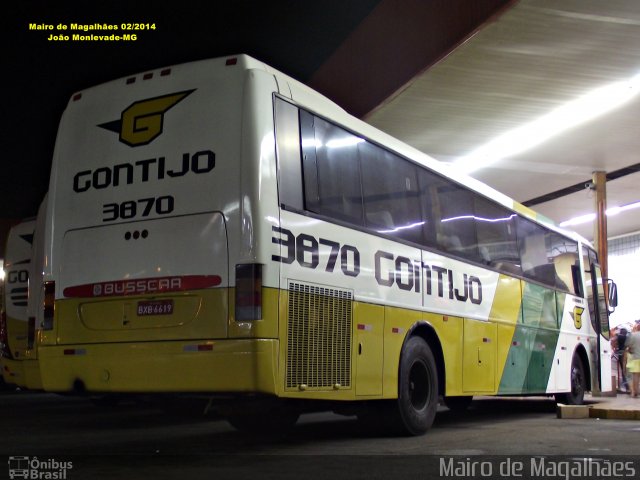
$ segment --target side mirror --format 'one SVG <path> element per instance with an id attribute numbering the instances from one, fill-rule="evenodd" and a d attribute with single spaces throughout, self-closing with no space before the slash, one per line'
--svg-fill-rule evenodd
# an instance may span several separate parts
<path id="1" fill-rule="evenodd" d="M 613 313 L 613 312 L 618 305 L 618 301 L 617 286 L 614 281 L 610 279 L 606 279 L 607 283 L 609 313 Z"/>

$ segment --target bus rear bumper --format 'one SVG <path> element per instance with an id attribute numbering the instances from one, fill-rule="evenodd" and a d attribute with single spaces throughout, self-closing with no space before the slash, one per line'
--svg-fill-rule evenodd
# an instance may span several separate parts
<path id="1" fill-rule="evenodd" d="M 150 342 L 46 346 L 40 346 L 39 355 L 43 389 L 47 391 L 58 392 L 80 391 L 93 392 L 130 393 L 212 392 L 219 393 L 255 393 L 276 394 L 276 386 L 278 351 L 278 341 L 274 339 L 237 339 L 182 342 Z"/>

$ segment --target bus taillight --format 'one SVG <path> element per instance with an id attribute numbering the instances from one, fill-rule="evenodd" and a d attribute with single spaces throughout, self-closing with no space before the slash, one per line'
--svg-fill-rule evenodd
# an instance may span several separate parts
<path id="1" fill-rule="evenodd" d="M 54 314 L 55 290 L 55 281 L 49 281 L 44 283 L 44 314 L 42 324 L 42 330 L 53 330 Z"/>
<path id="2" fill-rule="evenodd" d="M 235 320 L 240 321 L 257 320 L 262 318 L 262 264 L 238 264 L 236 268 L 235 314 Z"/>

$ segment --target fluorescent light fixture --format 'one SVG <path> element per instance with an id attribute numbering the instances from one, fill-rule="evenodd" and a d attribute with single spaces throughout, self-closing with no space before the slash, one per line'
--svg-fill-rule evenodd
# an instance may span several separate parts
<path id="1" fill-rule="evenodd" d="M 613 83 L 594 90 L 585 95 L 565 104 L 545 115 L 527 124 L 509 131 L 497 137 L 473 151 L 455 161 L 454 165 L 469 173 L 488 166 L 500 160 L 517 154 L 532 148 L 552 137 L 558 135 L 575 126 L 602 115 L 631 100 L 640 92 L 640 75 L 636 75 L 628 80 Z"/>
<path id="2" fill-rule="evenodd" d="M 596 217 L 595 212 L 590 214 L 582 215 L 560 223 L 560 227 L 565 227 L 577 225 L 587 223 L 593 221 Z M 608 216 L 614 216 L 619 214 L 625 211 L 640 208 L 640 201 L 636 202 L 622 206 L 618 206 L 607 209 L 606 214 Z"/>
<path id="3" fill-rule="evenodd" d="M 573 226 L 586 223 L 593 221 L 596 217 L 595 212 L 590 214 L 582 215 L 560 223 L 560 227 L 564 227 Z"/>
<path id="4" fill-rule="evenodd" d="M 624 211 L 640 208 L 640 201 L 634 203 L 625 205 L 620 207 L 613 207 L 606 212 L 608 216 L 614 216 Z"/>

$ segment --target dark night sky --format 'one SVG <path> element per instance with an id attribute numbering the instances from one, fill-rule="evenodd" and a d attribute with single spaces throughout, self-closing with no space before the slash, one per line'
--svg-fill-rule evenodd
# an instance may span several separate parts
<path id="1" fill-rule="evenodd" d="M 239 53 L 247 53 L 304 82 L 328 57 L 380 0 L 247 0 L 147 2 L 143 5 L 117 0 L 106 2 L 39 2 L 23 0 L 2 7 L 2 77 L 5 109 L 2 116 L 2 142 L 5 147 L 0 178 L 0 219 L 17 219 L 35 215 L 38 206 L 48 187 L 48 179 L 58 122 L 69 98 L 76 91 L 123 76 L 178 63 Z M 124 22 L 156 23 L 156 30 L 139 32 L 136 42 L 54 42 L 46 40 L 51 32 L 29 30 L 29 23 L 120 24 Z"/>

